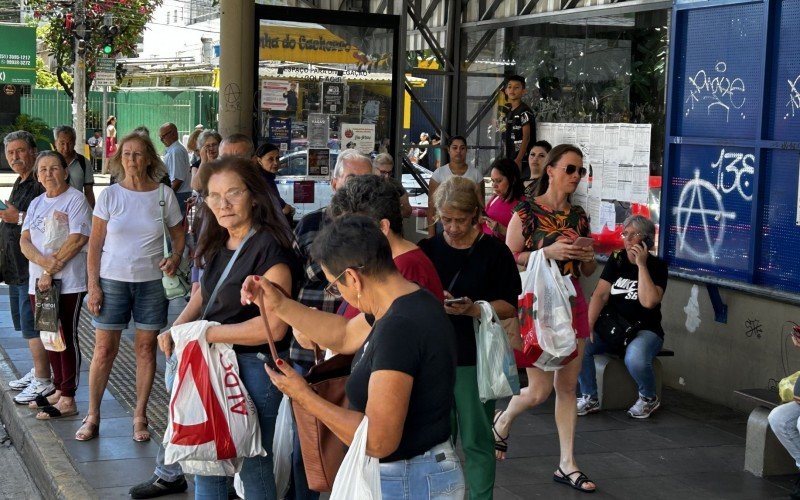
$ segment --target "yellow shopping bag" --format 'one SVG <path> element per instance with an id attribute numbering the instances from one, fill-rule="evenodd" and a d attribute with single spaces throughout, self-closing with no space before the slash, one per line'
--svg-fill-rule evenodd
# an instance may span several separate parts
<path id="1" fill-rule="evenodd" d="M 797 381 L 800 376 L 800 370 L 784 378 L 779 382 L 778 387 L 779 395 L 782 402 L 786 403 L 795 400 L 794 391 L 795 385 Z"/>

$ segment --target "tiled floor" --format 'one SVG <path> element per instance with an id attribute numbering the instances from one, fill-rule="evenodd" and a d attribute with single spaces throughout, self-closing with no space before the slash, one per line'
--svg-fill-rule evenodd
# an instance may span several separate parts
<path id="1" fill-rule="evenodd" d="M 592 499 L 748 499 L 787 498 L 794 477 L 757 478 L 743 471 L 746 416 L 673 390 L 665 389 L 663 406 L 650 420 L 632 420 L 621 411 L 606 412 L 579 418 L 575 445 L 578 464 L 599 486 Z M 152 472 L 157 446 L 155 442 L 136 443 L 131 440 L 131 414 L 107 390 L 102 406 L 101 436 L 83 444 L 74 440 L 74 433 L 80 425 L 80 416 L 52 422 L 53 430 L 64 439 L 64 447 L 77 468 L 97 490 L 100 498 L 128 498 L 127 492 L 130 486 L 148 478 Z M 495 496 L 497 500 L 538 498 L 585 499 L 586 495 L 553 482 L 552 475 L 557 465 L 559 451 L 551 398 L 548 402 L 520 417 L 513 426 L 508 459 L 497 465 Z M 21 374 L 31 367 L 25 343 L 13 329 L 8 311 L 8 299 L 5 287 L 0 287 L 0 346 L 13 361 Z M 89 360 L 84 360 L 77 399 L 82 413 L 86 409 Z M 178 304 L 171 308 L 171 320 L 180 312 Z M 176 494 L 175 499 L 189 496 Z"/>

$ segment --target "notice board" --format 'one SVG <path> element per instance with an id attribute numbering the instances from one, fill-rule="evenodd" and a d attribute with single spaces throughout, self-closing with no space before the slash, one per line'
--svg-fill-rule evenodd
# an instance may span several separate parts
<path id="1" fill-rule="evenodd" d="M 671 268 L 692 273 L 698 279 L 765 293 L 775 289 L 787 292 L 800 292 L 800 0 L 772 0 L 761 2 L 678 2 L 674 5 L 670 55 L 666 149 L 660 225 L 661 252 Z"/>

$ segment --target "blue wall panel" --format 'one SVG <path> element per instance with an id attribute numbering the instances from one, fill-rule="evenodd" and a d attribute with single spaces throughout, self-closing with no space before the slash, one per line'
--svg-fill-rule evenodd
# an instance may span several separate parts
<path id="1" fill-rule="evenodd" d="M 775 8 L 780 28 L 775 35 L 772 46 L 774 61 L 769 95 L 768 138 L 776 140 L 800 141 L 800 0 L 784 0 L 776 3 Z"/>

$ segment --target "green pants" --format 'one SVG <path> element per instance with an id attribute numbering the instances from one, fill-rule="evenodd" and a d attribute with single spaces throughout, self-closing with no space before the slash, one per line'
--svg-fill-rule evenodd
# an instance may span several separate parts
<path id="1" fill-rule="evenodd" d="M 492 431 L 492 421 L 496 401 L 480 402 L 477 383 L 477 370 L 475 366 L 458 366 L 456 374 L 455 393 L 455 408 L 451 415 L 453 443 L 457 442 L 460 435 L 466 462 L 463 468 L 470 500 L 492 499 L 495 479 L 495 468 L 494 437 Z"/>

